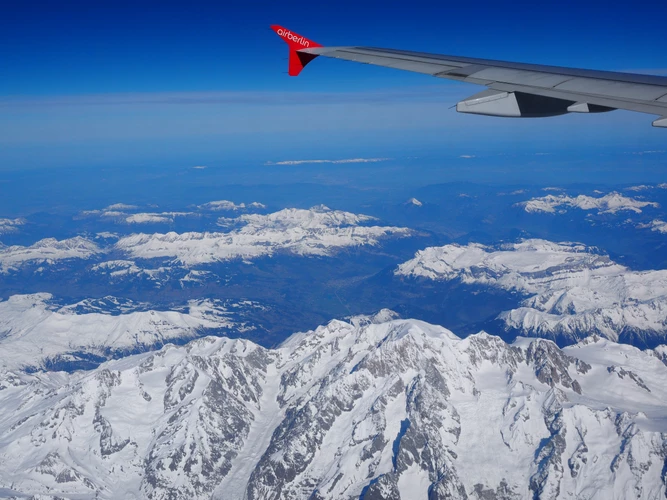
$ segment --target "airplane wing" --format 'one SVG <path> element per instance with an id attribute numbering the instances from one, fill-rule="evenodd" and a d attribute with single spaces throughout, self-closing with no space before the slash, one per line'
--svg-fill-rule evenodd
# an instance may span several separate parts
<path id="1" fill-rule="evenodd" d="M 485 90 L 457 103 L 457 112 L 506 117 L 540 117 L 553 116 L 569 113 L 597 113 L 620 109 L 658 115 L 652 126 L 667 128 L 667 77 L 627 73 L 591 70 L 443 55 L 368 47 L 325 47 L 280 26 L 273 25 L 272 29 L 287 42 L 290 51 L 289 62 L 289 74 L 296 77 L 307 63 L 319 56 L 387 67 L 486 86 Z"/>

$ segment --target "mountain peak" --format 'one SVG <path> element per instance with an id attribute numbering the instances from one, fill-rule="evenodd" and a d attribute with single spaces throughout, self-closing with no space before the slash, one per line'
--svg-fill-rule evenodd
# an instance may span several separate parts
<path id="1" fill-rule="evenodd" d="M 624 498 L 640 489 L 650 497 L 664 495 L 662 464 L 666 458 L 667 393 L 663 384 L 667 368 L 656 356 L 608 341 L 581 343 L 563 351 L 548 340 L 522 339 L 510 345 L 484 331 L 461 340 L 443 327 L 409 319 L 397 319 L 395 313 L 385 309 L 376 314 L 332 321 L 312 331 L 296 334 L 277 349 L 264 349 L 249 341 L 207 337 L 106 363 L 93 371 L 76 373 L 2 374 L 0 400 L 8 417 L 0 423 L 0 462 L 17 464 L 10 472 L 0 468 L 0 486 L 21 494 L 139 496 L 157 498 L 311 498 L 354 498 L 388 494 L 409 498 L 420 492 L 473 497 L 498 492 L 506 498 L 570 494 L 593 488 L 607 498 Z M 77 450 L 87 450 L 84 468 Z"/>

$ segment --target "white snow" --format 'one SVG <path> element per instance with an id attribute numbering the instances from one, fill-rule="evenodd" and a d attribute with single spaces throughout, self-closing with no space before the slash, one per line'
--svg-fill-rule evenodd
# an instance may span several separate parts
<path id="1" fill-rule="evenodd" d="M 38 264 L 42 263 L 51 264 L 55 262 L 71 259 L 87 259 L 96 254 L 101 252 L 100 248 L 93 242 L 83 237 L 75 237 L 70 239 L 58 240 L 54 238 L 48 238 L 41 240 L 30 246 L 21 246 L 17 245 L 4 247 L 0 247 L 0 274 L 15 270 L 26 264 Z"/>
<path id="2" fill-rule="evenodd" d="M 266 380 L 258 407 L 254 412 L 252 423 L 243 448 L 235 459 L 231 470 L 216 488 L 211 498 L 243 498 L 248 483 L 252 473 L 258 462 L 270 444 L 273 432 L 284 418 L 284 411 L 280 406 L 277 399 L 281 383 L 280 374 L 276 366 L 272 363 L 267 371 Z"/>
<path id="3" fill-rule="evenodd" d="M 539 212 L 548 213 L 556 213 L 558 208 L 565 207 L 577 208 L 583 210 L 597 210 L 599 214 L 609 213 L 614 214 L 620 211 L 631 211 L 637 213 L 642 213 L 642 208 L 649 207 L 659 208 L 658 203 L 626 197 L 617 192 L 613 192 L 598 198 L 585 195 L 580 195 L 573 197 L 566 195 L 549 195 L 542 197 L 535 198 L 515 205 L 523 207 L 526 212 L 533 213 Z"/>
<path id="4" fill-rule="evenodd" d="M 18 229 L 18 227 L 23 225 L 27 222 L 22 218 L 8 219 L 10 218 L 0 218 L 0 235 L 12 232 L 16 232 Z"/>
<path id="5" fill-rule="evenodd" d="M 667 222 L 659 219 L 655 219 L 647 224 L 640 224 L 636 227 L 643 228 L 649 228 L 653 231 L 663 233 L 667 233 Z"/>
<path id="6" fill-rule="evenodd" d="M 197 330 L 204 328 L 233 328 L 235 324 L 220 305 L 208 300 L 190 302 L 185 312 L 145 310 L 113 315 L 99 312 L 76 313 L 77 304 L 60 307 L 54 303 L 49 293 L 14 295 L 7 300 L 0 302 L 0 349 L 3 354 L 0 360 L 0 370 L 15 369 L 27 366 L 42 367 L 45 361 L 82 352 L 104 356 L 106 350 L 124 351 L 138 349 L 201 335 Z"/>
<path id="7" fill-rule="evenodd" d="M 129 204 L 121 203 L 118 203 L 107 206 L 104 210 L 109 211 L 111 211 L 133 210 L 139 208 L 138 206 Z"/>
<path id="8" fill-rule="evenodd" d="M 206 203 L 198 206 L 198 208 L 203 210 L 220 211 L 236 211 L 241 210 L 246 208 L 246 204 L 244 203 L 237 204 L 231 201 L 225 200 L 219 200 Z M 253 207 L 260 208 L 265 208 L 261 203 L 254 202 L 250 205 Z"/>
<path id="9" fill-rule="evenodd" d="M 564 350 L 542 339 L 518 339 L 512 346 L 484 332 L 461 340 L 444 328 L 414 320 L 399 320 L 388 310 L 377 315 L 334 321 L 313 331 L 294 335 L 279 348 L 266 350 L 247 341 L 208 337 L 107 363 L 87 373 L 0 374 L 0 490 L 67 497 L 130 498 L 160 497 L 191 498 L 309 498 L 316 489 L 321 499 L 356 498 L 374 481 L 385 498 L 397 489 L 403 498 L 424 498 L 430 490 L 456 498 L 501 489 L 521 498 L 541 497 L 570 498 L 662 498 L 666 492 L 661 473 L 667 453 L 667 367 L 652 353 L 593 337 Z M 401 422 L 411 422 L 399 440 Z"/>
<path id="10" fill-rule="evenodd" d="M 472 243 L 464 246 L 454 244 L 441 247 L 430 247 L 416 253 L 414 258 L 400 265 L 395 273 L 402 276 L 422 277 L 433 280 L 459 280 L 464 283 L 486 285 L 527 294 L 520 308 L 504 312 L 500 317 L 507 325 L 533 335 L 546 334 L 557 332 L 576 336 L 578 332 L 596 332 L 615 340 L 624 329 L 631 329 L 663 335 L 667 329 L 667 270 L 636 272 L 613 262 L 607 256 L 601 255 L 583 245 L 571 243 L 555 243 L 544 240 L 526 240 L 520 243 L 494 248 Z"/>
<path id="11" fill-rule="evenodd" d="M 96 239 L 118 239 L 118 234 L 116 233 L 105 231 L 101 231 L 103 232 L 98 232 L 96 235 Z"/>
<path id="12" fill-rule="evenodd" d="M 194 215 L 189 212 L 162 212 L 160 213 L 136 213 L 129 216 L 124 219 L 126 223 L 130 224 L 137 223 L 173 223 L 176 217 L 184 217 Z"/>
<path id="13" fill-rule="evenodd" d="M 191 265 L 239 258 L 248 259 L 272 255 L 280 250 L 294 254 L 327 256 L 344 247 L 367 245 L 376 245 L 380 239 L 388 237 L 405 237 L 412 234 L 410 229 L 397 227 L 360 225 L 373 221 L 372 217 L 334 210 L 324 207 L 314 207 L 309 210 L 297 209 L 286 209 L 266 215 L 246 214 L 230 221 L 243 226 L 225 233 L 219 232 L 206 233 L 190 232 L 180 234 L 173 232 L 165 234 L 136 234 L 121 238 L 114 247 L 134 258 L 171 258 L 185 265 Z"/>

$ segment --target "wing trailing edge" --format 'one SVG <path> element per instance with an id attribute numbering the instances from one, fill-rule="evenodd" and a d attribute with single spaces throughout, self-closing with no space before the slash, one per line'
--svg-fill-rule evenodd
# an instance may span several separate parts
<path id="1" fill-rule="evenodd" d="M 317 57 L 332 58 L 425 74 L 431 76 L 485 86 L 487 90 L 463 100 L 456 107 L 458 112 L 503 117 L 546 117 L 570 113 L 585 114 L 602 113 L 618 109 L 655 115 L 660 117 L 652 122 L 654 127 L 667 128 L 667 77 L 661 76 L 605 71 L 483 59 L 476 58 L 357 46 L 325 47 L 278 25 L 272 25 L 272 29 L 289 45 L 289 75 L 297 76 L 308 63 Z"/>

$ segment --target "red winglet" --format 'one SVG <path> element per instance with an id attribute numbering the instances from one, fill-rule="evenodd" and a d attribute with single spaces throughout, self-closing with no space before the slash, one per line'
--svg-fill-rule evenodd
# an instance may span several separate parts
<path id="1" fill-rule="evenodd" d="M 301 52 L 298 50 L 323 46 L 278 25 L 272 25 L 271 28 L 288 44 L 289 50 L 289 61 L 288 74 L 291 76 L 297 76 L 308 63 L 318 56 L 318 55 Z"/>

